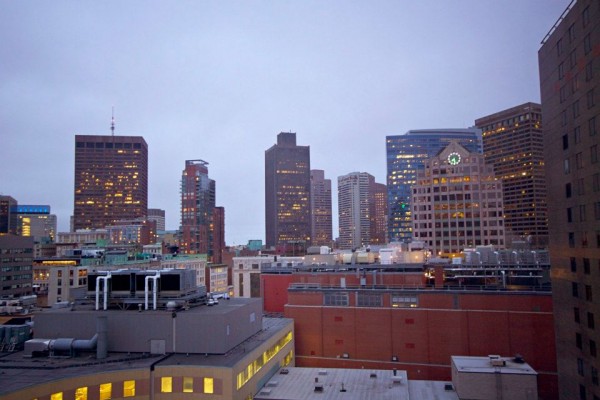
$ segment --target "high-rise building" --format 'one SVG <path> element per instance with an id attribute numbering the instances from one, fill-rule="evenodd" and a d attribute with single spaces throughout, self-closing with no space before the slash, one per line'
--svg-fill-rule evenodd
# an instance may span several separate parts
<path id="1" fill-rule="evenodd" d="M 410 209 L 411 193 L 411 186 L 415 183 L 417 171 L 423 168 L 423 162 L 430 157 L 434 156 L 453 140 L 457 140 L 467 150 L 471 152 L 481 152 L 481 130 L 474 128 L 468 129 L 442 129 L 412 130 L 403 135 L 386 136 L 387 178 L 388 202 L 388 241 L 409 241 L 412 237 L 412 222 Z"/>
<path id="2" fill-rule="evenodd" d="M 510 243 L 514 240 L 525 240 L 536 247 L 546 247 L 548 242 L 546 195 L 546 185 L 544 171 L 542 122 L 541 117 L 541 105 L 529 102 L 478 119 L 474 122 L 478 128 L 482 129 L 483 147 L 486 163 L 493 165 L 496 177 L 502 180 L 506 239 Z"/>
<path id="3" fill-rule="evenodd" d="M 11 234 L 16 235 L 18 232 L 18 222 L 16 210 L 18 204 L 16 200 L 10 196 L 0 195 L 0 235 Z"/>
<path id="4" fill-rule="evenodd" d="M 456 142 L 452 142 L 437 155 L 426 161 L 424 169 L 418 171 L 416 184 L 412 186 L 412 200 L 413 231 L 415 239 L 425 242 L 429 250 L 435 255 L 461 252 L 468 247 L 492 245 L 496 248 L 505 248 L 505 241 L 502 194 L 502 182 L 495 178 L 493 166 L 485 163 L 484 156 L 480 153 L 468 151 Z"/>
<path id="5" fill-rule="evenodd" d="M 16 297 L 33 294 L 32 284 L 33 278 L 32 272 L 33 256 L 33 238 L 21 237 L 14 235 L 0 235 L 0 263 L 2 267 L 0 270 L 0 298 L 9 297 Z"/>
<path id="6" fill-rule="evenodd" d="M 35 242 L 47 240 L 54 242 L 56 238 L 57 226 L 57 219 L 56 215 L 50 213 L 51 209 L 49 205 L 18 205 L 16 209 L 18 221 L 18 234 L 21 236 L 33 237 Z"/>
<path id="7" fill-rule="evenodd" d="M 277 135 L 277 144 L 265 151 L 265 206 L 266 228 L 266 246 L 298 246 L 305 247 L 311 243 L 310 188 L 310 146 L 297 146 L 296 141 L 296 133 L 282 132 Z"/>
<path id="8" fill-rule="evenodd" d="M 147 219 L 152 221 L 156 221 L 156 227 L 157 231 L 165 231 L 166 227 L 165 210 L 153 208 L 149 208 L 148 211 Z"/>
<path id="9" fill-rule="evenodd" d="M 213 250 L 213 231 L 212 227 L 215 204 L 216 192 L 216 186 L 215 181 L 209 178 L 208 173 L 207 162 L 202 160 L 186 160 L 185 167 L 182 173 L 181 184 L 181 235 L 180 248 L 183 253 L 188 254 L 207 254 L 208 260 L 212 262 Z"/>
<path id="10" fill-rule="evenodd" d="M 600 3 L 595 0 L 579 0 L 570 4 L 543 40 L 538 53 L 541 91 L 545 165 L 548 197 L 549 247 L 552 264 L 552 280 L 560 399 L 600 399 L 600 349 L 600 325 L 596 326 L 596 320 L 600 321 L 600 275 L 598 271 L 600 260 L 600 168 L 598 148 L 600 144 Z"/>
<path id="11" fill-rule="evenodd" d="M 370 223 L 370 244 L 382 245 L 387 243 L 387 221 L 388 217 L 387 204 L 387 187 L 385 184 L 377 183 L 372 179 L 370 187 L 370 209 L 369 213 Z"/>
<path id="12" fill-rule="evenodd" d="M 382 214 L 385 210 L 377 201 L 381 196 L 382 189 L 381 184 L 377 184 L 373 176 L 365 172 L 355 172 L 338 177 L 339 247 L 343 249 L 356 249 L 376 243 L 380 244 L 381 240 L 385 241 L 385 229 L 379 232 L 377 228 L 381 226 Z M 378 216 L 371 214 L 378 211 Z"/>
<path id="13" fill-rule="evenodd" d="M 325 179 L 324 170 L 310 170 L 311 188 L 311 231 L 312 245 L 317 246 L 331 246 L 333 238 L 332 229 L 332 203 L 331 180 Z"/>
<path id="14" fill-rule="evenodd" d="M 218 264 L 223 263 L 223 254 L 225 250 L 226 246 L 225 239 L 225 211 L 224 207 L 217 206 L 213 210 L 213 237 L 212 262 Z"/>
<path id="15" fill-rule="evenodd" d="M 116 221 L 137 218 L 145 218 L 147 213 L 148 183 L 148 147 L 143 137 L 137 136 L 119 136 L 75 135 L 75 169 L 73 229 L 101 229 Z"/>

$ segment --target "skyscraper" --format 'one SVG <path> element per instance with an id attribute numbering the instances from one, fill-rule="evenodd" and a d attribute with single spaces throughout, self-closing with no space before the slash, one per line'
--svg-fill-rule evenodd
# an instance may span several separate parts
<path id="1" fill-rule="evenodd" d="M 6 235 L 8 234 L 17 235 L 18 227 L 18 222 L 16 210 L 18 204 L 16 200 L 10 196 L 0 195 L 0 235 Z"/>
<path id="2" fill-rule="evenodd" d="M 381 219 L 383 211 L 377 200 L 381 200 L 381 184 L 377 184 L 373 176 L 365 172 L 355 172 L 338 177 L 338 202 L 339 224 L 339 248 L 344 249 L 356 249 L 376 243 L 380 245 L 382 237 L 385 242 L 385 231 L 378 232 L 377 227 L 381 225 Z M 373 212 L 379 212 L 379 217 L 372 215 Z M 374 239 L 371 234 L 376 235 Z"/>
<path id="3" fill-rule="evenodd" d="M 18 220 L 18 234 L 21 236 L 33 237 L 35 242 L 39 242 L 45 240 L 56 241 L 57 226 L 57 219 L 56 215 L 50 213 L 51 209 L 49 205 L 18 205 L 16 209 Z"/>
<path id="4" fill-rule="evenodd" d="M 482 129 L 483 147 L 486 163 L 493 165 L 496 177 L 502 180 L 506 239 L 511 242 L 515 240 L 526 240 L 534 246 L 546 247 L 548 242 L 546 195 L 546 185 L 544 171 L 542 122 L 541 117 L 541 105 L 533 103 L 526 103 L 478 119 L 474 122 L 478 128 Z"/>
<path id="5" fill-rule="evenodd" d="M 502 193 L 502 182 L 495 178 L 493 166 L 485 163 L 484 156 L 480 153 L 468 151 L 456 142 L 452 142 L 437 155 L 427 160 L 423 170 L 417 171 L 417 183 L 412 186 L 412 203 L 413 231 L 415 239 L 425 242 L 429 250 L 435 255 L 442 253 L 458 253 L 469 247 L 492 245 L 496 248 L 505 248 L 505 242 Z"/>
<path id="6" fill-rule="evenodd" d="M 164 231 L 166 230 L 165 215 L 165 210 L 162 209 L 150 208 L 148 210 L 148 220 L 157 222 L 156 223 L 156 230 L 159 231 Z"/>
<path id="7" fill-rule="evenodd" d="M 387 243 L 387 222 L 388 218 L 387 203 L 387 188 L 386 184 L 376 183 L 373 178 L 370 185 L 370 209 L 369 213 L 370 223 L 370 244 L 382 245 Z"/>
<path id="8" fill-rule="evenodd" d="M 319 246 L 323 245 L 327 246 L 331 246 L 333 238 L 332 231 L 332 203 L 331 180 L 325 178 L 323 170 L 311 170 L 311 231 L 312 245 Z"/>
<path id="9" fill-rule="evenodd" d="M 277 135 L 277 144 L 265 151 L 265 207 L 266 229 L 266 246 L 272 246 L 299 245 L 303 247 L 311 243 L 310 188 L 310 146 L 296 146 L 296 133 L 282 132 Z"/>
<path id="10" fill-rule="evenodd" d="M 148 147 L 142 136 L 117 136 L 75 135 L 75 161 L 74 206 L 73 229 L 94 229 L 103 228 L 116 221 L 137 218 L 145 218 L 147 213 L 148 183 Z"/>
<path id="11" fill-rule="evenodd" d="M 560 399 L 600 399 L 600 353 L 600 325 L 596 326 L 596 320 L 600 321 L 600 276 L 598 267 L 600 262 L 600 166 L 598 149 L 600 141 L 600 3 L 595 0 L 581 0 L 571 3 L 544 39 L 538 53 L 541 91 L 545 165 L 548 197 L 549 247 L 552 264 L 552 281 Z"/>
<path id="12" fill-rule="evenodd" d="M 423 161 L 435 155 L 454 139 L 467 150 L 471 152 L 481 152 L 481 130 L 474 128 L 469 129 L 452 129 L 412 130 L 403 135 L 386 136 L 387 178 L 388 204 L 388 241 L 406 241 L 412 239 L 412 222 L 410 209 L 411 187 L 415 182 L 417 171 L 423 168 Z"/>
<path id="13" fill-rule="evenodd" d="M 216 188 L 215 181 L 209 178 L 208 173 L 207 162 L 202 160 L 186 160 L 181 180 L 181 239 L 180 244 L 182 252 L 188 254 L 207 254 L 209 261 L 212 261 L 213 251 L 213 233 L 212 226 L 215 204 Z"/>

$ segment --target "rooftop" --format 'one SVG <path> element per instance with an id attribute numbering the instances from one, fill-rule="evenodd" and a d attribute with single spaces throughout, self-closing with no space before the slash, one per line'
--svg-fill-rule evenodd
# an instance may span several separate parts
<path id="1" fill-rule="evenodd" d="M 516 362 L 514 358 L 494 356 L 482 357 L 460 356 L 452 356 L 451 358 L 453 365 L 455 365 L 459 373 L 497 373 L 510 374 L 533 375 L 537 375 L 537 373 L 530 365 L 525 362 Z"/>

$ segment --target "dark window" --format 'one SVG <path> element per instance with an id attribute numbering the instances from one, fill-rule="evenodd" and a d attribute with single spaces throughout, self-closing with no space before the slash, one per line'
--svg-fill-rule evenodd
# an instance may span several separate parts
<path id="1" fill-rule="evenodd" d="M 600 173 L 595 173 L 592 177 L 592 187 L 594 192 L 596 192 L 600 191 Z"/>
<path id="2" fill-rule="evenodd" d="M 587 92 L 586 95 L 587 107 L 588 109 L 593 107 L 595 104 L 595 97 L 594 90 L 593 88 Z"/>
<path id="3" fill-rule="evenodd" d="M 579 358 L 577 360 L 577 367 L 578 373 L 580 376 L 584 376 L 584 369 L 583 360 Z"/>
<path id="4" fill-rule="evenodd" d="M 594 367 L 592 365 L 591 369 L 592 383 L 597 386 L 599 383 L 598 374 L 598 370 Z M 598 397 L 594 396 L 594 399 L 598 399 Z"/>
<path id="5" fill-rule="evenodd" d="M 571 257 L 570 260 L 570 266 L 571 272 L 576 272 L 577 268 L 576 258 L 575 257 Z"/>
<path id="6" fill-rule="evenodd" d="M 585 36 L 584 41 L 584 54 L 586 55 L 590 53 L 592 49 L 591 42 L 591 38 L 590 34 L 589 34 Z"/>
<path id="7" fill-rule="evenodd" d="M 570 198 L 572 196 L 571 183 L 567 183 L 565 186 L 565 192 L 566 198 Z"/>
<path id="8" fill-rule="evenodd" d="M 575 241 L 574 232 L 569 232 L 568 235 L 568 239 L 569 247 L 574 248 L 575 246 Z"/>
<path id="9" fill-rule="evenodd" d="M 580 384 L 579 387 L 579 400 L 587 400 L 586 393 L 586 388 L 584 385 Z M 578 371 L 581 376 L 583 376 L 583 361 L 579 359 L 578 360 Z M 580 367 L 580 361 L 581 363 L 581 370 Z"/>
<path id="10" fill-rule="evenodd" d="M 572 104 L 573 118 L 576 118 L 580 116 L 579 99 Z"/>
<path id="11" fill-rule="evenodd" d="M 569 42 L 572 43 L 575 39 L 576 38 L 575 31 L 575 24 L 572 24 L 568 29 L 568 34 Z"/>
<path id="12" fill-rule="evenodd" d="M 572 282 L 572 296 L 577 298 L 578 296 L 579 298 L 578 291 L 578 283 L 576 282 Z"/>
<path id="13" fill-rule="evenodd" d="M 590 17 L 589 6 L 587 6 L 582 12 L 582 21 L 583 27 L 586 27 L 588 25 L 590 21 Z"/>
<path id="14" fill-rule="evenodd" d="M 570 54 L 569 59 L 569 67 L 571 68 L 575 67 L 576 63 L 576 49 L 573 49 Z"/>
<path id="15" fill-rule="evenodd" d="M 590 259 L 588 258 L 583 258 L 583 263 L 584 273 L 586 274 L 590 274 Z"/>
<path id="16" fill-rule="evenodd" d="M 592 288 L 590 285 L 585 285 L 585 296 L 587 301 L 593 301 Z"/>
<path id="17" fill-rule="evenodd" d="M 596 145 L 594 145 L 590 147 L 590 161 L 593 165 L 594 164 L 598 162 L 598 146 Z"/>
<path id="18" fill-rule="evenodd" d="M 598 356 L 597 355 L 596 343 L 594 340 L 590 340 L 589 343 L 589 347 L 590 355 L 594 357 Z"/>
<path id="19" fill-rule="evenodd" d="M 574 315 L 574 322 L 576 323 L 580 323 L 580 311 L 578 307 L 574 307 L 573 309 Z"/>
<path id="20" fill-rule="evenodd" d="M 558 67 L 558 79 L 561 80 L 564 78 L 564 64 L 562 63 L 560 63 Z"/>
<path id="21" fill-rule="evenodd" d="M 567 114 L 566 110 L 563 110 L 561 114 L 561 126 L 566 126 L 567 122 Z"/>
<path id="22" fill-rule="evenodd" d="M 575 155 L 576 167 L 578 169 L 582 169 L 583 167 L 583 156 L 581 152 L 580 152 Z"/>
<path id="23" fill-rule="evenodd" d="M 593 60 L 586 65 L 586 81 L 589 81 L 593 79 Z"/>
<path id="24" fill-rule="evenodd" d="M 588 328 L 593 329 L 595 329 L 595 325 L 594 314 L 590 312 L 587 312 L 587 316 Z"/>
<path id="25" fill-rule="evenodd" d="M 562 55 L 563 51 L 563 43 L 562 38 L 558 40 L 556 46 L 557 50 L 557 54 L 558 56 Z"/>
<path id="26" fill-rule="evenodd" d="M 595 202 L 594 205 L 594 215 L 596 220 L 600 220 L 600 202 Z"/>
<path id="27" fill-rule="evenodd" d="M 592 118 L 588 120 L 588 127 L 589 135 L 592 136 L 596 135 L 597 134 L 596 117 L 592 117 Z"/>
<path id="28" fill-rule="evenodd" d="M 577 194 L 580 195 L 584 195 L 585 193 L 585 189 L 584 178 L 581 178 L 577 180 Z"/>
<path id="29" fill-rule="evenodd" d="M 582 349 L 582 335 L 580 333 L 576 333 L 576 346 L 578 349 Z"/>
<path id="30" fill-rule="evenodd" d="M 567 213 L 567 221 L 568 223 L 572 223 L 573 222 L 572 217 L 572 208 L 570 207 L 566 209 Z"/>
<path id="31" fill-rule="evenodd" d="M 579 206 L 579 221 L 581 222 L 585 222 L 586 218 L 586 208 L 585 204 L 583 204 Z"/>
<path id="32" fill-rule="evenodd" d="M 580 126 L 578 126 L 574 128 L 574 140 L 575 144 L 577 144 L 581 142 L 581 131 Z"/>
<path id="33" fill-rule="evenodd" d="M 562 146 L 563 150 L 564 150 L 568 149 L 569 145 L 568 136 L 569 135 L 565 134 L 562 137 Z"/>

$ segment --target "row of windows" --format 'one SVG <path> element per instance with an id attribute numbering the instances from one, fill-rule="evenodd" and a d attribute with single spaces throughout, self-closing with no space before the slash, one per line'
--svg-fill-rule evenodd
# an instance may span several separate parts
<path id="1" fill-rule="evenodd" d="M 107 142 L 76 142 L 76 148 L 95 148 L 99 149 L 104 148 L 110 149 L 114 148 L 119 149 L 142 149 L 142 143 L 123 143 L 119 142 L 115 143 Z"/>
<path id="2" fill-rule="evenodd" d="M 383 307 L 383 297 L 381 294 L 373 293 L 357 293 L 357 306 L 362 307 Z M 345 292 L 336 292 L 332 293 L 324 293 L 324 306 L 349 306 L 349 293 Z M 391 307 L 397 308 L 418 307 L 418 296 L 409 296 L 392 294 L 391 299 Z"/>

